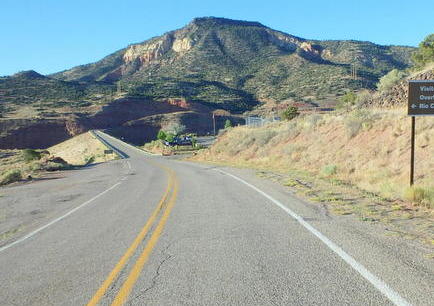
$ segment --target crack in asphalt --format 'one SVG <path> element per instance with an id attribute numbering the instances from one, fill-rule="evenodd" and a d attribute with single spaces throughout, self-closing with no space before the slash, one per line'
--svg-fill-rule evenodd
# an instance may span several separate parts
<path id="1" fill-rule="evenodd" d="M 160 261 L 155 272 L 154 276 L 152 277 L 150 286 L 140 291 L 137 295 L 130 299 L 129 300 L 126 304 L 128 305 L 132 305 L 133 301 L 142 297 L 149 291 L 153 289 L 156 286 L 158 277 L 160 276 L 160 271 L 162 267 L 169 259 L 173 257 L 173 255 L 171 254 L 167 254 L 164 259 Z M 165 254 L 172 244 L 168 244 L 166 248 L 162 250 L 161 254 Z"/>

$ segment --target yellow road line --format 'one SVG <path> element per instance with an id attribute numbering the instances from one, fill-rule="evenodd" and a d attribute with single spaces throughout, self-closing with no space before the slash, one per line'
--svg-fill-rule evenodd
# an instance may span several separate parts
<path id="1" fill-rule="evenodd" d="M 174 183 L 175 177 L 173 171 L 169 171 L 169 178 L 167 187 L 163 196 L 160 201 L 145 225 L 141 231 L 137 236 L 131 245 L 127 250 L 115 267 L 110 273 L 107 278 L 100 287 L 92 298 L 87 305 L 97 305 L 106 292 L 109 287 L 116 278 L 135 251 L 148 232 L 157 217 L 165 202 L 171 190 Z"/>
<path id="2" fill-rule="evenodd" d="M 128 277 L 122 286 L 111 305 L 114 306 L 123 305 L 127 300 L 142 270 L 159 238 L 161 234 L 176 200 L 178 189 L 178 182 L 175 177 L 175 181 L 172 195 L 162 216 L 158 224 L 139 258 L 137 260 Z"/>

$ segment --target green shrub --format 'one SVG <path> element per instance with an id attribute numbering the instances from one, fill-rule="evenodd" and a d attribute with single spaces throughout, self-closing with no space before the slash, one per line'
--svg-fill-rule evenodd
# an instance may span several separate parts
<path id="1" fill-rule="evenodd" d="M 372 97 L 372 93 L 368 90 L 363 90 L 357 93 L 356 104 L 360 106 L 366 105 L 371 98 Z"/>
<path id="2" fill-rule="evenodd" d="M 24 149 L 22 152 L 23 159 L 27 162 L 29 162 L 35 160 L 39 160 L 41 157 L 41 153 L 38 152 L 32 149 Z"/>
<path id="3" fill-rule="evenodd" d="M 95 156 L 91 155 L 93 156 L 89 156 L 85 158 L 85 165 L 87 165 L 92 164 L 95 160 Z"/>
<path id="4" fill-rule="evenodd" d="M 42 166 L 41 162 L 35 162 L 30 165 L 30 170 L 33 171 L 37 171 L 43 169 L 43 164 Z"/>
<path id="5" fill-rule="evenodd" d="M 170 123 L 163 128 L 163 129 L 166 133 L 167 136 L 170 133 L 174 135 L 175 136 L 179 135 L 185 131 L 186 130 L 186 126 L 177 122 L 170 122 Z M 167 138 L 166 139 L 167 141 Z"/>
<path id="6" fill-rule="evenodd" d="M 418 69 L 422 68 L 427 64 L 431 62 L 434 62 L 434 34 L 430 34 L 419 44 L 419 48 L 413 53 L 412 59 L 416 69 Z"/>
<path id="7" fill-rule="evenodd" d="M 377 85 L 377 89 L 382 92 L 385 92 L 389 90 L 400 81 L 408 75 L 403 71 L 397 70 L 398 69 L 393 69 L 387 74 L 380 78 L 380 79 Z"/>
<path id="8" fill-rule="evenodd" d="M 157 135 L 157 139 L 162 140 L 166 140 L 166 132 L 165 132 L 162 130 L 160 130 Z"/>
<path id="9" fill-rule="evenodd" d="M 71 166 L 67 164 L 58 163 L 54 162 L 47 162 L 44 166 L 44 170 L 49 171 L 55 171 L 69 169 Z"/>
<path id="10" fill-rule="evenodd" d="M 169 132 L 169 133 L 166 134 L 166 141 L 171 142 L 174 140 L 175 136 L 175 134 Z"/>
<path id="11" fill-rule="evenodd" d="M 340 98 L 336 106 L 337 108 L 341 108 L 351 106 L 355 104 L 357 100 L 357 96 L 354 92 L 350 91 L 341 97 Z"/>
<path id="12" fill-rule="evenodd" d="M 404 194 L 405 195 L 403 195 L 405 199 L 410 201 L 415 204 L 425 206 L 429 208 L 434 207 L 434 188 L 423 187 L 419 186 L 413 186 L 405 189 Z"/>
<path id="13" fill-rule="evenodd" d="M 337 173 L 337 169 L 338 169 L 336 165 L 327 165 L 323 167 L 321 171 L 323 175 L 327 176 L 331 176 L 336 174 Z"/>
<path id="14" fill-rule="evenodd" d="M 375 114 L 368 110 L 364 109 L 358 109 L 351 112 L 350 115 L 345 118 L 345 125 L 348 137 L 351 138 L 357 135 L 362 128 L 369 129 L 374 125 L 376 118 Z"/>
<path id="15" fill-rule="evenodd" d="M 291 120 L 298 116 L 299 115 L 298 108 L 293 106 L 289 106 L 282 114 L 282 118 L 285 120 Z"/>
<path id="16" fill-rule="evenodd" d="M 226 129 L 232 127 L 232 124 L 230 120 L 228 118 L 225 122 L 224 128 Z"/>
<path id="17" fill-rule="evenodd" d="M 0 181 L 0 185 L 4 185 L 21 180 L 22 178 L 22 174 L 20 170 L 16 169 L 12 170 L 10 170 L 4 173 Z"/>

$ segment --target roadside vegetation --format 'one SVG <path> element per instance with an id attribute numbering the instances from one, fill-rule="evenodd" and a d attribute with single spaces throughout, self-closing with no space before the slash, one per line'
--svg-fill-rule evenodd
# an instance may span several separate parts
<path id="1" fill-rule="evenodd" d="M 432 154 L 434 143 L 434 121 L 429 118 L 420 118 L 417 125 L 416 154 L 416 177 L 417 189 L 408 192 L 410 124 L 404 110 L 391 111 L 353 110 L 347 113 L 324 115 L 315 114 L 303 115 L 288 122 L 274 123 L 261 128 L 236 127 L 221 136 L 211 149 L 199 153 L 199 159 L 214 161 L 227 161 L 236 165 L 255 166 L 279 171 L 294 170 L 303 170 L 319 176 L 341 180 L 368 191 L 377 193 L 384 197 L 395 199 L 406 199 L 428 208 L 434 208 L 432 193 L 434 186 L 434 161 Z"/>
<path id="2" fill-rule="evenodd" d="M 41 150 L 25 149 L 23 150 L 0 150 L 0 185 L 5 185 L 19 181 L 24 180 L 32 179 L 39 176 L 43 171 L 53 171 L 67 169 L 71 167 L 67 162 L 60 158 L 52 155 L 46 150 Z"/>
<path id="3" fill-rule="evenodd" d="M 434 215 L 434 121 L 432 117 L 418 117 L 416 128 L 416 156 L 415 185 L 409 188 L 410 152 L 410 121 L 406 111 L 406 78 L 432 78 L 434 63 L 434 35 L 429 35 L 413 55 L 413 66 L 405 70 L 392 70 L 378 81 L 377 90 L 346 91 L 339 99 L 335 111 L 327 114 L 307 113 L 296 115 L 296 109 L 287 109 L 280 116 L 287 120 L 256 128 L 244 126 L 234 128 L 222 134 L 211 148 L 202 151 L 192 159 L 202 161 L 257 169 L 260 176 L 275 179 L 309 201 L 324 204 L 334 213 L 343 215 L 354 214 L 364 221 L 383 221 L 391 227 L 396 226 L 396 234 L 420 238 L 430 244 L 434 244 L 434 232 L 432 226 Z M 386 103 L 371 103 L 372 99 L 391 101 Z"/>
<path id="4" fill-rule="evenodd" d="M 0 150 L 0 185 L 4 185 L 23 180 L 28 180 L 42 176 L 46 171 L 55 171 L 69 169 L 74 167 L 87 165 L 92 163 L 108 161 L 118 157 L 113 153 L 105 154 L 106 147 L 89 133 L 84 133 L 47 149 L 48 150 L 36 150 L 32 149 L 16 150 Z"/>
<path id="5" fill-rule="evenodd" d="M 407 92 L 407 85 L 406 81 L 409 79 L 432 79 L 434 76 L 434 34 L 430 34 L 420 43 L 418 48 L 412 53 L 412 64 L 406 68 L 402 69 L 393 69 L 381 77 L 376 85 L 376 91 L 366 89 L 357 91 L 347 90 L 339 99 L 336 108 L 340 110 L 350 110 L 355 107 L 362 107 L 371 104 L 371 106 L 392 107 L 397 106 L 396 104 L 400 102 L 403 107 L 407 99 L 403 99 Z"/>
<path id="6" fill-rule="evenodd" d="M 189 133 L 185 133 L 186 127 L 178 122 L 174 121 L 162 127 L 162 129 L 158 132 L 156 136 L 156 140 L 146 143 L 143 147 L 144 150 L 152 153 L 166 155 L 170 155 L 190 153 L 198 150 L 202 148 L 198 143 L 197 145 L 196 134 Z"/>
<path id="7" fill-rule="evenodd" d="M 303 114 L 292 120 L 273 123 L 259 128 L 235 127 L 220 135 L 212 147 L 200 151 L 192 160 L 216 164 L 255 169 L 259 176 L 274 180 L 288 188 L 302 198 L 325 207 L 332 213 L 338 215 L 352 215 L 362 221 L 373 222 L 381 222 L 387 226 L 387 235 L 397 235 L 434 244 L 434 163 L 433 153 L 434 143 L 434 118 L 418 118 L 416 136 L 416 158 L 415 185 L 409 188 L 410 136 L 410 121 L 403 108 L 391 111 L 366 109 L 334 114 Z"/>
<path id="8" fill-rule="evenodd" d="M 74 137 L 57 145 L 53 146 L 48 149 L 50 153 L 63 159 L 69 163 L 76 166 L 80 166 L 112 160 L 118 158 L 114 152 L 110 153 L 105 153 L 108 148 L 104 145 L 89 132 L 87 132 Z"/>

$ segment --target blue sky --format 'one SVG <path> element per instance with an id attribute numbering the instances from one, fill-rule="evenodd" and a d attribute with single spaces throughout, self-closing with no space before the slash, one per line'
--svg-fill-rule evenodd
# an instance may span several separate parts
<path id="1" fill-rule="evenodd" d="M 401 0 L 328 1 L 256 0 L 245 1 L 231 0 L 208 1 L 190 0 L 177 1 L 165 0 L 161 1 L 113 0 L 0 0 L 0 75 L 8 75 L 19 71 L 32 69 L 44 74 L 60 71 L 78 65 L 96 61 L 107 55 L 132 43 L 139 42 L 185 25 L 194 17 L 213 16 L 254 21 L 258 21 L 274 29 L 305 38 L 318 39 L 353 39 L 370 41 L 381 44 L 408 45 L 415 46 L 429 34 L 434 32 L 434 0 L 405 1 Z"/>

